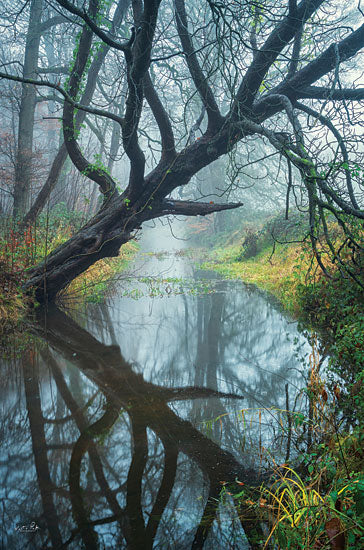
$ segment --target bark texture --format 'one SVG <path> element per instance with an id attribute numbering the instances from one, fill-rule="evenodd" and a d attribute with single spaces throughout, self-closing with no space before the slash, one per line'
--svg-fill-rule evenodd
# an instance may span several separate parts
<path id="1" fill-rule="evenodd" d="M 19 116 L 17 153 L 15 171 L 14 203 L 13 208 L 13 218 L 18 219 L 24 215 L 28 206 L 29 198 L 33 175 L 32 166 L 33 148 L 34 118 L 36 103 L 36 88 L 29 84 L 23 83 L 22 88 Z M 26 41 L 23 72 L 23 77 L 27 79 L 35 78 L 37 69 L 41 34 L 41 20 L 43 4 L 43 0 L 33 0 L 31 3 L 29 24 Z"/>

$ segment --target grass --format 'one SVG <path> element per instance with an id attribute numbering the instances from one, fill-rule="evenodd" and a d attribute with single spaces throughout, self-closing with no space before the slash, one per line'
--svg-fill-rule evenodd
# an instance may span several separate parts
<path id="1" fill-rule="evenodd" d="M 121 247 L 119 254 L 116 258 L 106 258 L 99 261 L 93 265 L 85 272 L 75 279 L 70 284 L 62 295 L 62 300 L 84 300 L 87 302 L 98 302 L 102 301 L 105 295 L 111 288 L 112 281 L 122 272 L 126 269 L 129 263 L 135 255 L 138 249 L 138 245 L 134 242 L 128 242 Z"/>
<path id="2" fill-rule="evenodd" d="M 296 292 L 298 285 L 305 284 L 306 274 L 313 260 L 301 246 L 278 245 L 273 256 L 271 247 L 265 249 L 255 257 L 244 261 L 238 260 L 241 249 L 240 244 L 234 244 L 227 247 L 218 248 L 213 250 L 208 261 L 203 264 L 203 268 L 215 270 L 226 278 L 240 279 L 246 283 L 254 285 L 274 295 L 284 306 L 290 312 L 297 313 L 299 308 Z"/>
<path id="3" fill-rule="evenodd" d="M 27 278 L 27 269 L 41 261 L 50 252 L 58 246 L 69 239 L 77 229 L 77 225 L 62 214 L 57 218 L 50 218 L 39 222 L 37 226 L 29 228 L 20 234 L 10 227 L 3 227 L 0 237 L 0 332 L 9 331 L 21 321 L 28 311 L 32 300 L 22 292 L 22 284 Z M 136 243 L 129 242 L 122 247 L 119 256 L 115 258 L 107 258 L 99 261 L 71 283 L 63 296 L 73 300 L 100 301 L 108 290 L 110 281 L 119 273 L 124 270 L 137 251 L 138 247 Z"/>
<path id="4" fill-rule="evenodd" d="M 21 291 L 17 279 L 5 269 L 0 260 L 0 333 L 6 331 L 12 330 L 22 320 L 28 309 L 28 301 Z"/>
<path id="5" fill-rule="evenodd" d="M 265 539 L 259 544 L 261 549 L 288 550 L 355 550 L 364 547 L 364 434 L 359 427 L 347 434 L 343 421 L 337 419 L 337 406 L 341 395 L 335 391 L 331 392 L 320 377 L 319 368 L 320 362 L 316 344 L 314 344 L 309 365 L 309 382 L 303 394 L 310 403 L 312 414 L 306 417 L 303 413 L 283 411 L 284 415 L 279 417 L 282 430 L 291 441 L 301 441 L 301 447 L 308 429 L 311 433 L 313 443 L 290 463 L 277 463 L 271 451 L 261 446 L 255 448 L 256 455 L 262 457 L 272 472 L 271 479 L 258 487 L 252 487 L 235 479 L 235 483 L 221 482 L 223 486 L 219 502 L 226 504 L 226 494 L 233 498 L 239 510 L 239 516 L 243 519 L 256 517 L 267 526 Z M 224 414 L 209 422 L 207 427 L 211 430 L 214 423 L 220 424 L 222 433 L 223 427 L 221 420 Z M 246 435 L 246 423 L 239 422 L 243 429 Z M 249 445 L 250 453 L 254 444 L 253 440 Z M 259 408 L 259 425 L 262 420 Z M 285 415 L 287 424 L 282 424 Z"/>
<path id="6" fill-rule="evenodd" d="M 262 518 L 269 522 L 270 531 L 263 548 L 268 548 L 270 542 L 283 549 L 319 549 L 354 550 L 361 547 L 364 542 L 363 506 L 364 498 L 364 479 L 362 475 L 354 479 L 348 479 L 340 480 L 331 487 L 321 487 L 320 474 L 309 481 L 285 464 L 276 470 L 277 479 L 268 487 L 262 488 L 259 502 L 259 506 Z"/>
<path id="7" fill-rule="evenodd" d="M 239 490 L 237 497 L 241 502 L 243 513 L 251 506 L 268 526 L 268 534 L 261 548 L 324 550 L 354 550 L 364 547 L 364 358 L 364 292 L 349 277 L 339 277 L 337 264 L 329 262 L 329 256 L 324 254 L 325 264 L 333 278 L 325 278 L 317 267 L 310 247 L 302 243 L 276 244 L 274 255 L 259 231 L 257 240 L 257 254 L 247 260 L 242 253 L 243 234 L 236 235 L 240 242 L 228 242 L 213 249 L 203 267 L 217 271 L 226 278 L 238 279 L 269 292 L 277 298 L 283 307 L 298 319 L 301 327 L 310 334 L 313 342 L 318 334 L 321 344 L 329 353 L 326 382 L 322 382 L 316 363 L 308 365 L 308 383 L 305 391 L 310 404 L 310 418 L 291 418 L 295 439 L 297 430 L 302 424 L 302 441 L 306 441 L 306 449 L 290 463 L 275 467 L 273 479 L 254 493 Z M 332 233 L 340 240 L 342 235 L 332 226 Z M 357 266 L 357 277 L 363 275 Z M 350 249 L 346 253 L 350 260 Z"/>

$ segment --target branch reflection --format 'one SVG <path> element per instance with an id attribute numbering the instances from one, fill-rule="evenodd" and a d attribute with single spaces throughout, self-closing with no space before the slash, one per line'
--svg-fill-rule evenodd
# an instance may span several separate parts
<path id="1" fill-rule="evenodd" d="M 179 417 L 169 406 L 171 402 L 211 397 L 241 398 L 241 396 L 219 392 L 215 383 L 213 389 L 196 386 L 171 388 L 145 381 L 123 357 L 118 346 L 103 344 L 64 313 L 54 307 L 46 313 L 39 312 L 36 330 L 50 345 L 40 353 L 52 374 L 54 387 L 62 398 L 70 414 L 59 419 L 46 417 L 63 432 L 63 440 L 72 443 L 62 450 L 70 455 L 66 489 L 61 496 L 69 498 L 76 527 L 66 540 L 61 534 L 65 526 L 56 512 L 55 497 L 58 489 L 50 480 L 46 438 L 44 430 L 45 412 L 41 410 L 36 362 L 31 366 L 24 360 L 23 364 L 29 419 L 44 516 L 52 548 L 78 547 L 80 537 L 87 549 L 101 548 L 109 538 L 117 548 L 144 549 L 175 547 L 186 548 L 203 548 L 217 514 L 218 507 L 211 503 L 218 501 L 222 481 L 233 481 L 236 477 L 249 484 L 258 479 L 256 471 L 244 468 L 232 454 L 198 431 L 190 422 Z M 209 488 L 203 499 L 203 508 L 199 523 L 192 532 L 193 523 L 190 519 L 189 539 L 172 546 L 179 536 L 173 534 L 173 525 L 169 525 L 169 544 L 159 532 L 158 527 L 176 484 L 176 476 L 183 454 L 203 473 Z M 65 365 L 59 365 L 62 360 L 76 365 L 81 375 L 91 381 L 90 396 L 83 396 L 83 404 L 71 394 L 71 377 L 65 375 Z M 152 493 L 148 508 L 145 498 L 145 485 L 150 460 L 158 461 L 161 470 L 160 483 L 152 483 Z M 125 424 L 129 430 L 131 456 L 125 480 L 126 454 L 122 452 L 111 470 L 104 459 L 125 445 Z M 242 525 L 249 540 L 256 531 L 254 522 L 243 519 Z M 110 441 L 111 449 L 102 446 L 101 441 Z M 117 527 L 107 532 L 104 527 L 112 524 Z M 153 443 L 151 436 L 152 431 L 159 443 Z M 93 476 L 98 488 L 89 480 Z M 75 438 L 75 425 L 80 434 Z M 85 407 L 85 398 L 92 404 Z M 245 547 L 243 541 L 236 548 Z M 65 482 L 65 471 L 60 476 Z M 125 471 L 119 472 L 116 465 Z M 256 544 L 251 539 L 251 548 Z"/>

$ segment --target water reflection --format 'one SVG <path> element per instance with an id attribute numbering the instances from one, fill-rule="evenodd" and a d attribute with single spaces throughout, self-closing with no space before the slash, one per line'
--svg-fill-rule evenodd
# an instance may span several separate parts
<path id="1" fill-rule="evenodd" d="M 278 453 L 286 453 L 286 442 L 275 413 L 260 411 L 258 424 L 248 421 L 249 409 L 264 407 L 286 408 L 287 396 L 285 389 L 288 378 L 294 395 L 303 382 L 292 339 L 297 336 L 294 325 L 285 320 L 258 292 L 219 280 L 212 294 L 166 296 L 160 299 L 120 300 L 111 306 L 97 305 L 89 309 L 87 318 L 76 321 L 56 308 L 39 314 L 32 328 L 40 341 L 25 352 L 16 369 L 9 373 L 3 393 L 2 418 L 2 523 L 4 548 L 81 548 L 175 549 L 260 548 L 253 540 L 258 527 L 253 518 L 234 510 L 234 500 L 227 506 L 217 506 L 222 481 L 259 482 L 261 461 L 255 451 L 265 446 Z M 28 525 L 32 522 L 40 528 L 33 532 L 16 531 L 16 524 Z M 293 399 L 288 399 L 289 408 L 293 409 Z M 301 339 L 302 351 L 308 351 Z M 17 376 L 22 370 L 23 381 Z"/>

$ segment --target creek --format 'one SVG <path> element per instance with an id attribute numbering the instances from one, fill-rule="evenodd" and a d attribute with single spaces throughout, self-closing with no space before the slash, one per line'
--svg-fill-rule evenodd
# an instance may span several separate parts
<path id="1" fill-rule="evenodd" d="M 168 227 L 150 230 L 128 278 L 122 276 L 106 302 L 69 312 L 54 307 L 37 311 L 37 320 L 29 324 L 33 340 L 20 352 L 8 352 L 1 369 L 1 496 L 2 548 L 6 550 L 80 548 L 188 550 L 202 548 L 207 550 L 250 549 L 252 521 L 238 518 L 239 512 L 231 488 L 235 483 L 236 493 L 253 483 L 258 485 L 273 456 L 278 463 L 296 452 L 295 439 L 287 436 L 287 408 L 292 416 L 306 408 L 302 389 L 306 384 L 311 347 L 292 321 L 263 293 L 238 281 L 225 281 L 198 269 L 186 254 L 184 241 L 172 240 Z"/>

